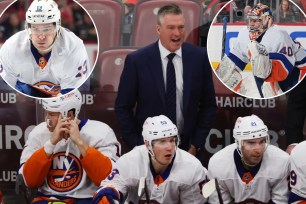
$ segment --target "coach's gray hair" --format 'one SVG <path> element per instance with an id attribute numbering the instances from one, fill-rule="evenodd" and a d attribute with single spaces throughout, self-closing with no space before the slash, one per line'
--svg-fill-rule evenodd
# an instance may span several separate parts
<path id="1" fill-rule="evenodd" d="M 181 9 L 178 5 L 174 4 L 168 4 L 162 7 L 158 10 L 157 19 L 157 20 L 158 25 L 162 25 L 161 24 L 162 17 L 163 17 L 168 14 L 180 15 L 184 14 L 183 13 Z"/>

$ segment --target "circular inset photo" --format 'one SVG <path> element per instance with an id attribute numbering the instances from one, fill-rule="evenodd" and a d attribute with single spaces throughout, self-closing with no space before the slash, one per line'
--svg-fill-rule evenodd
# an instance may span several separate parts
<path id="1" fill-rule="evenodd" d="M 90 82 L 88 79 L 97 60 L 98 46 L 98 40 L 96 28 L 92 19 L 87 12 L 78 2 L 71 0 L 18 0 L 10 3 L 3 11 L 0 20 L 0 73 L 3 80 L 11 87 L 17 91 L 27 96 L 38 98 L 51 98 L 61 96 L 70 92 L 77 88 L 86 91 L 89 87 Z"/>
<path id="2" fill-rule="evenodd" d="M 257 99 L 277 97 L 293 89 L 303 78 L 306 68 L 306 22 L 305 15 L 298 5 L 291 1 L 287 0 L 262 0 L 261 3 L 254 4 L 254 1 L 245 1 L 233 0 L 228 2 L 220 3 L 221 8 L 214 19 L 209 30 L 207 43 L 207 47 L 209 59 L 216 75 L 224 85 L 236 93 L 246 97 Z"/>

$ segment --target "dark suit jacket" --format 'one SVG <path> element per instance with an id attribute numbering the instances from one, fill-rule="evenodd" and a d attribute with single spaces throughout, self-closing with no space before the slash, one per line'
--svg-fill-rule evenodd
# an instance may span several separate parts
<path id="1" fill-rule="evenodd" d="M 125 63 L 121 77 L 115 107 L 116 115 L 121 129 L 122 137 L 129 147 L 132 148 L 137 145 L 143 144 L 142 129 L 143 124 L 147 117 L 151 117 L 166 114 L 165 93 L 165 88 L 162 70 L 162 64 L 158 45 L 158 41 L 130 54 L 126 57 Z M 211 128 L 217 108 L 216 104 L 214 88 L 212 78 L 212 72 L 210 64 L 208 60 L 206 49 L 188 44 L 184 43 L 182 47 L 183 77 L 183 106 L 184 130 L 181 136 L 181 147 L 187 151 L 191 143 L 198 148 L 203 147 L 207 136 Z M 136 111 L 133 110 L 136 105 Z"/>

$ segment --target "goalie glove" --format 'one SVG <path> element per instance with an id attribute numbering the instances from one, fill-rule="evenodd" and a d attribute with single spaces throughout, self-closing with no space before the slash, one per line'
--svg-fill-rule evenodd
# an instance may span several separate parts
<path id="1" fill-rule="evenodd" d="M 92 204 L 122 204 L 123 202 L 123 196 L 115 187 L 111 186 L 103 186 L 105 187 L 100 187 L 95 193 L 93 199 Z"/>
<path id="2" fill-rule="evenodd" d="M 264 79 L 266 79 L 271 73 L 272 66 L 271 62 L 269 58 L 269 54 L 265 46 L 261 44 L 256 41 L 252 41 L 248 46 L 250 61 L 252 68 L 252 69 L 254 76 Z"/>
<path id="3" fill-rule="evenodd" d="M 225 54 L 219 65 L 216 70 L 215 70 L 218 77 L 231 89 L 237 91 L 237 89 L 239 89 L 242 78 L 242 77 L 240 73 L 240 69 L 236 66 L 234 62 L 232 62 Z"/>

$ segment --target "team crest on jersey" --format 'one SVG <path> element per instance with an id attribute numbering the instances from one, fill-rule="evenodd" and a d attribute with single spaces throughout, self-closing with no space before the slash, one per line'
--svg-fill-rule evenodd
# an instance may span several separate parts
<path id="1" fill-rule="evenodd" d="M 58 95 L 61 91 L 61 86 L 47 81 L 42 81 L 38 82 L 34 84 L 33 83 L 33 87 L 34 87 L 45 93 L 50 94 L 53 96 L 54 96 Z"/>
<path id="2" fill-rule="evenodd" d="M 245 182 L 247 184 L 252 181 L 253 177 L 251 173 L 249 172 L 245 172 L 242 176 L 242 178 L 241 178 L 243 182 Z"/>
<path id="3" fill-rule="evenodd" d="M 82 167 L 79 159 L 70 153 L 67 158 L 65 155 L 65 152 L 61 152 L 54 155 L 54 158 L 51 165 L 49 173 L 47 177 L 47 183 L 52 190 L 59 192 L 67 192 L 72 190 L 76 188 L 80 183 L 82 179 L 83 173 Z"/>

